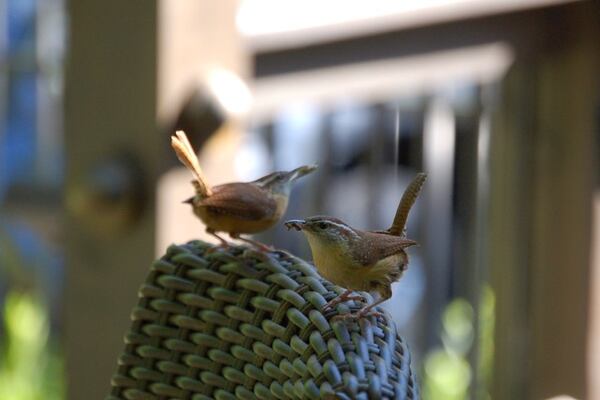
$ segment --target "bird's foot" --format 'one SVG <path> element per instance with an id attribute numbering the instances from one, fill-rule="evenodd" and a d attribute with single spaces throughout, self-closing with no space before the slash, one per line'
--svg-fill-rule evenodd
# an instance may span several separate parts
<path id="1" fill-rule="evenodd" d="M 328 311 L 333 309 L 338 305 L 344 302 L 352 300 L 356 301 L 365 302 L 365 297 L 359 294 L 353 294 L 345 295 L 343 294 L 331 300 L 323 306 L 323 311 Z"/>
<path id="2" fill-rule="evenodd" d="M 267 245 L 259 242 L 252 242 L 252 244 L 258 248 L 261 252 L 269 253 L 275 251 L 275 248 L 272 246 Z"/>
<path id="3" fill-rule="evenodd" d="M 360 310 L 356 313 L 356 319 L 361 319 L 363 318 L 372 316 L 376 318 L 384 318 L 384 313 L 381 312 L 374 309 L 368 309 L 368 307 L 367 307 Z"/>
<path id="4" fill-rule="evenodd" d="M 374 309 L 374 307 L 380 303 L 380 301 L 373 304 L 366 306 L 362 308 L 356 312 L 345 314 L 336 315 L 332 320 L 359 320 L 363 318 L 370 317 L 381 318 L 385 318 L 385 315 L 381 312 Z"/>
<path id="5" fill-rule="evenodd" d="M 377 311 L 373 309 L 368 309 L 368 306 L 356 312 L 337 315 L 332 318 L 333 321 L 337 321 L 339 320 L 343 321 L 354 320 L 358 320 L 369 317 L 383 318 L 386 316 L 381 312 Z"/>
<path id="6" fill-rule="evenodd" d="M 228 250 L 231 246 L 231 244 L 227 242 L 221 242 L 221 243 L 214 245 L 216 246 L 211 247 L 206 250 L 206 254 L 211 254 L 221 250 Z"/>
<path id="7" fill-rule="evenodd" d="M 259 251 L 264 252 L 271 252 L 275 250 L 273 247 L 269 246 L 258 241 L 253 240 L 248 238 L 242 237 L 238 234 L 232 233 L 230 235 L 231 238 L 240 240 L 241 241 L 248 243 L 257 248 Z"/>

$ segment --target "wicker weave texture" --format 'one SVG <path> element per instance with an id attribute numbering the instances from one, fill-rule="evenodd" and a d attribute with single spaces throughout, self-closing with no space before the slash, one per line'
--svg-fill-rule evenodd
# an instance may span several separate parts
<path id="1" fill-rule="evenodd" d="M 218 249 L 207 243 L 195 241 L 181 246 L 171 246 L 164 257 L 154 263 L 146 281 L 139 290 L 140 301 L 132 313 L 133 323 L 125 338 L 126 346 L 119 360 L 118 372 L 113 376 L 111 394 L 106 399 L 191 399 L 196 400 L 219 399 L 418 399 L 418 390 L 411 372 L 409 352 L 389 319 L 371 317 L 360 321 L 331 321 L 332 316 L 355 309 L 360 306 L 350 301 L 325 314 L 320 311 L 325 303 L 336 296 L 340 289 L 320 277 L 309 263 L 283 252 L 261 253 L 243 246 Z"/>

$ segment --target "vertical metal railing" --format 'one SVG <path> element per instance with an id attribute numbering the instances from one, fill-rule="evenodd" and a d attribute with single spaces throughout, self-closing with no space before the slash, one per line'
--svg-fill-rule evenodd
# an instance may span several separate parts
<path id="1" fill-rule="evenodd" d="M 424 169 L 430 175 L 424 193 L 425 210 L 423 214 L 425 227 L 424 235 L 425 261 L 428 273 L 427 299 L 428 309 L 427 313 L 429 322 L 425 334 L 427 338 L 427 348 L 439 344 L 439 336 L 442 312 L 450 294 L 449 280 L 451 279 L 450 262 L 452 255 L 452 206 L 454 179 L 455 141 L 455 118 L 454 113 L 447 99 L 440 96 L 431 99 L 426 110 L 423 134 L 423 157 Z"/>

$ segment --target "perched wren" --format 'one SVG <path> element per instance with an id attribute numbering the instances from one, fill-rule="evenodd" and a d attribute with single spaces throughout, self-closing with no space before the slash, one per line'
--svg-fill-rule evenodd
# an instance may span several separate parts
<path id="1" fill-rule="evenodd" d="M 301 220 L 290 220 L 284 223 L 288 229 L 295 229 L 303 232 L 307 238 L 312 252 L 314 264 L 322 276 L 347 290 L 325 305 L 325 309 L 330 309 L 343 301 L 360 299 L 362 296 L 352 295 L 353 290 L 379 293 L 379 299 L 374 303 L 364 307 L 356 313 L 348 316 L 361 318 L 369 314 L 379 314 L 371 310 L 392 296 L 391 284 L 400 279 L 408 264 L 408 256 L 404 250 L 417 243 L 405 237 L 404 230 L 408 214 L 418 195 L 426 179 L 426 174 L 419 172 L 405 191 L 399 204 L 392 226 L 387 231 L 364 231 L 351 227 L 337 218 L 325 216 L 316 216 Z"/>
<path id="2" fill-rule="evenodd" d="M 183 131 L 178 131 L 171 139 L 172 146 L 178 158 L 193 174 L 195 178 L 192 182 L 196 191 L 195 195 L 184 201 L 192 206 L 194 213 L 206 224 L 206 232 L 218 238 L 223 246 L 227 246 L 228 242 L 216 233 L 225 231 L 232 238 L 241 240 L 252 244 L 266 251 L 268 247 L 259 242 L 246 238 L 240 237 L 240 234 L 249 234 L 263 231 L 274 225 L 281 217 L 287 208 L 289 195 L 294 181 L 299 178 L 316 170 L 316 165 L 300 167 L 288 172 L 275 172 L 251 182 L 240 182 L 228 183 L 212 187 L 208 185 L 202 173 L 196 154 Z"/>

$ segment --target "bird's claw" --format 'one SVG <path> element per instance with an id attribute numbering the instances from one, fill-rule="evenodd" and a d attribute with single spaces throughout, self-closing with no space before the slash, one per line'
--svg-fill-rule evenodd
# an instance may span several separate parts
<path id="1" fill-rule="evenodd" d="M 337 315 L 332 318 L 332 321 L 336 321 L 341 320 L 341 321 L 354 320 L 359 320 L 363 318 L 369 317 L 384 318 L 384 314 L 378 311 L 370 309 L 371 310 L 364 310 L 362 309 L 357 312 L 353 313 L 341 314 Z"/>
<path id="2" fill-rule="evenodd" d="M 257 248 L 259 250 L 262 252 L 269 253 L 275 251 L 275 247 L 256 242 L 254 244 Z"/>
<path id="3" fill-rule="evenodd" d="M 275 248 L 271 246 L 269 246 L 258 241 L 243 237 L 238 234 L 234 233 L 230 233 L 230 238 L 235 239 L 242 241 L 251 245 L 261 252 L 266 253 L 272 252 L 276 249 Z"/>
<path id="4" fill-rule="evenodd" d="M 207 254 L 211 254 L 221 250 L 226 250 L 230 248 L 232 246 L 228 243 L 221 243 L 209 248 L 204 252 Z"/>
<path id="5" fill-rule="evenodd" d="M 365 312 L 358 312 L 356 318 L 359 319 L 366 317 L 384 318 L 384 314 L 381 312 L 373 310 L 369 310 Z"/>
<path id="6" fill-rule="evenodd" d="M 329 311 L 333 309 L 338 305 L 344 302 L 352 300 L 355 301 L 365 302 L 364 296 L 356 294 L 358 295 L 354 295 L 343 297 L 339 296 L 331 300 L 323 306 L 323 311 Z"/>

